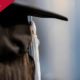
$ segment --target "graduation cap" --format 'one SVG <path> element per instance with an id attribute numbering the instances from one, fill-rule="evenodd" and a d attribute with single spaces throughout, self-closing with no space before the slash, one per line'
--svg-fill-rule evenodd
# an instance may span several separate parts
<path id="1" fill-rule="evenodd" d="M 21 0 L 19 1 L 17 0 L 14 2 L 1 12 L 0 13 L 0 48 L 1 46 L 0 53 L 0 57 L 1 55 L 6 57 L 8 55 L 13 56 L 15 53 L 15 55 L 19 55 L 23 54 L 27 52 L 28 54 L 30 43 L 31 43 L 31 39 L 32 39 L 29 26 L 27 17 L 29 16 L 33 16 L 45 18 L 56 18 L 62 20 L 68 21 L 69 20 L 65 17 L 61 15 L 51 12 L 41 9 L 40 9 L 36 7 L 30 6 L 32 5 L 28 5 L 24 2 L 28 0 Z M 7 51 L 7 55 L 6 53 Z"/>
<path id="2" fill-rule="evenodd" d="M 21 1 L 15 0 L 12 4 L 7 7 L 7 13 L 9 9 L 10 12 L 14 12 L 17 11 L 15 12 L 20 11 L 27 14 L 28 15 L 39 17 L 46 18 L 54 18 L 67 21 L 69 20 L 64 16 L 57 14 L 53 12 L 48 11 L 35 7 L 32 6 L 27 4 L 26 2 L 28 1 L 26 0 L 27 1 L 23 0 L 19 0 Z M 3 12 L 4 12 L 4 11 L 3 10 Z"/>
<path id="3" fill-rule="evenodd" d="M 11 6 L 15 6 L 15 8 L 17 8 L 18 10 L 21 9 L 23 12 L 27 13 L 28 15 L 37 16 L 37 17 L 43 17 L 43 18 L 57 18 L 57 19 L 65 20 L 65 21 L 68 21 L 68 19 L 65 17 L 61 15 L 25 4 L 24 0 L 22 0 L 22 2 L 20 2 L 16 0 Z M 23 3 L 22 2 L 23 2 Z"/>

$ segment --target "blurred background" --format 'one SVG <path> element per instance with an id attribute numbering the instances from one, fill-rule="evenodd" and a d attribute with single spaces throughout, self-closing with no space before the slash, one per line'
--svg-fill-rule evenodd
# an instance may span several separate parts
<path id="1" fill-rule="evenodd" d="M 33 17 L 33 19 L 35 22 L 37 27 L 37 31 L 38 37 L 40 41 L 39 52 L 40 58 L 41 74 L 42 80 L 80 80 L 80 8 L 79 10 L 80 4 L 80 0 L 33 0 L 32 5 L 35 6 L 39 6 L 39 8 L 40 8 L 54 12 L 58 13 L 67 17 L 68 17 L 69 21 L 68 22 L 59 20 L 58 19 L 44 18 L 43 19 L 41 18 Z M 30 2 L 30 0 L 27 1 Z"/>

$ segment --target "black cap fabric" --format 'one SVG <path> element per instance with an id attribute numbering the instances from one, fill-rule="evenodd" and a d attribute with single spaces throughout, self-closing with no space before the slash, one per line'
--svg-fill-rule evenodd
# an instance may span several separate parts
<path id="1" fill-rule="evenodd" d="M 34 7 L 30 5 L 25 4 L 19 1 L 17 1 L 13 2 L 10 6 L 15 8 L 13 9 L 16 9 L 16 11 L 19 10 L 26 13 L 28 15 L 39 17 L 46 18 L 54 18 L 62 20 L 69 21 L 67 20 L 69 19 L 64 16 L 57 14 L 53 12 L 48 11 L 38 8 Z M 25 0 L 23 0 L 23 1 L 24 1 Z"/>

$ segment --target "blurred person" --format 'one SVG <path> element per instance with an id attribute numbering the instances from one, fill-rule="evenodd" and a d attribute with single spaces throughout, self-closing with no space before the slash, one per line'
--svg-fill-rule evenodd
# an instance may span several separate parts
<path id="1" fill-rule="evenodd" d="M 15 13 L 9 13 L 5 11 L 5 12 L 0 13 L 0 80 L 34 80 L 35 69 L 35 65 L 34 61 L 32 57 L 28 55 L 29 47 L 29 46 L 31 42 L 31 35 L 29 26 L 27 20 L 26 16 L 27 16 L 26 14 L 18 12 L 17 13 L 13 12 Z"/>
<path id="2" fill-rule="evenodd" d="M 50 12 L 35 8 L 30 6 L 24 5 L 20 3 L 15 3 L 9 6 L 4 10 L 0 13 L 0 80 L 33 80 L 35 79 L 34 75 L 35 77 L 35 64 L 34 60 L 29 54 L 29 49 L 32 39 L 31 33 L 30 30 L 30 26 L 28 22 L 27 17 L 29 15 L 40 17 L 55 18 L 63 20 L 68 20 L 66 17 L 59 15 L 55 13 Z"/>

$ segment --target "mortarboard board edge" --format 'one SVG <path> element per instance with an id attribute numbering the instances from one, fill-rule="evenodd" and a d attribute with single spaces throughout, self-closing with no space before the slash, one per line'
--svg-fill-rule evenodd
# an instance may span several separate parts
<path id="1" fill-rule="evenodd" d="M 63 16 L 49 11 L 43 10 L 42 9 L 29 6 L 25 5 L 26 4 L 23 5 L 20 3 L 13 2 L 10 6 L 14 6 L 19 8 L 24 11 L 26 12 L 24 13 L 27 13 L 29 15 L 38 17 L 49 18 L 56 18 L 62 20 L 68 21 L 68 18 L 67 18 Z"/>

